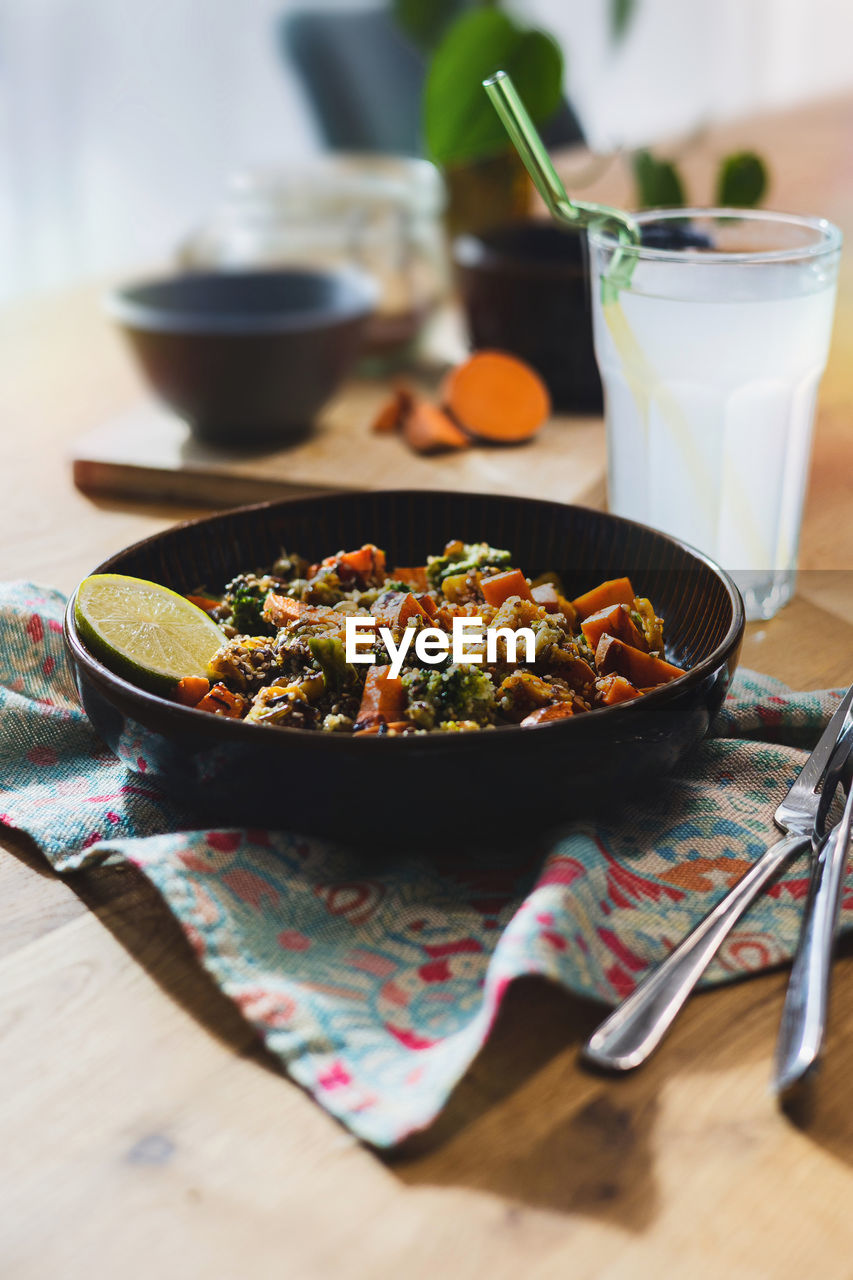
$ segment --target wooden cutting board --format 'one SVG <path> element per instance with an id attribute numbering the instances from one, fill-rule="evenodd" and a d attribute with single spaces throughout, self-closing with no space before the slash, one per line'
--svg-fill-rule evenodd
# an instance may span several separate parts
<path id="1" fill-rule="evenodd" d="M 351 383 L 326 410 L 310 435 L 286 448 L 270 452 L 233 452 L 197 443 L 184 422 L 148 401 L 80 438 L 72 452 L 74 482 L 84 491 L 117 496 L 213 505 L 233 505 L 307 492 L 396 488 L 429 488 L 535 496 L 590 505 L 604 502 L 605 452 L 603 424 L 599 418 L 553 417 L 535 441 L 517 447 L 475 447 L 458 453 L 429 457 L 414 455 L 398 436 L 377 436 L 368 429 L 377 407 L 388 394 L 387 383 L 360 381 Z"/>

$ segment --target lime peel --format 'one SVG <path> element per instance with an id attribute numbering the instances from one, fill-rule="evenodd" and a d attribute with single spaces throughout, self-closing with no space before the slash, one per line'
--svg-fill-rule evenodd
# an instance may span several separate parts
<path id="1" fill-rule="evenodd" d="M 219 626 L 202 610 L 181 595 L 161 585 L 144 579 L 118 574 L 96 574 L 85 579 L 78 588 L 75 604 L 75 618 L 81 638 L 97 657 L 114 672 L 153 692 L 168 694 L 183 677 L 206 676 L 208 663 L 226 638 Z"/>

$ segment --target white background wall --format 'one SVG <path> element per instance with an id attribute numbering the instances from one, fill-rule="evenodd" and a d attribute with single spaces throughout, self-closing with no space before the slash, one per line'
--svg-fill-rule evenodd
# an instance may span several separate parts
<path id="1" fill-rule="evenodd" d="M 278 164 L 311 151 L 318 143 L 298 87 L 283 68 L 274 28 L 283 8 L 312 0 L 0 0 L 0 300 L 161 257 L 214 206 L 228 171 L 247 164 Z M 614 52 L 607 41 L 606 0 L 518 0 L 515 6 L 560 36 L 569 62 L 568 88 L 594 147 L 643 143 L 689 130 L 695 123 L 789 103 L 853 86 L 853 2 L 840 0 L 639 0 L 638 15 L 624 45 Z M 363 0 L 335 0 L 331 7 L 356 6 Z"/>

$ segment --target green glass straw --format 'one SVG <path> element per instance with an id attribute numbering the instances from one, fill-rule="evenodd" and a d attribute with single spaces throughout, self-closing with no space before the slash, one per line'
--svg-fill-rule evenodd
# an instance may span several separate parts
<path id="1" fill-rule="evenodd" d="M 597 203 L 571 199 L 557 173 L 546 148 L 509 75 L 502 70 L 482 82 L 484 87 L 523 163 L 552 216 L 559 224 L 577 229 L 599 223 L 611 225 L 621 245 L 637 245 L 640 241 L 639 229 L 633 218 L 624 211 Z M 607 278 L 601 284 L 607 300 L 608 284 L 613 287 L 614 299 L 619 287 L 628 285 L 633 265 L 632 256 L 623 254 L 618 247 L 613 256 Z"/>

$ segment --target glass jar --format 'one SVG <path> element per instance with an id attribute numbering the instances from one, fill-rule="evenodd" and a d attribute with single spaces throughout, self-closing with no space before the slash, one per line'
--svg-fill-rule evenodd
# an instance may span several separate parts
<path id="1" fill-rule="evenodd" d="M 183 267 L 237 269 L 302 265 L 314 267 L 357 266 L 371 274 L 380 286 L 380 302 L 368 328 L 366 354 L 394 357 L 409 347 L 449 285 L 442 220 L 447 195 L 440 172 L 428 161 L 407 157 L 339 152 L 279 171 L 251 170 L 234 174 L 228 183 L 224 201 L 214 215 L 179 247 L 179 261 Z"/>

